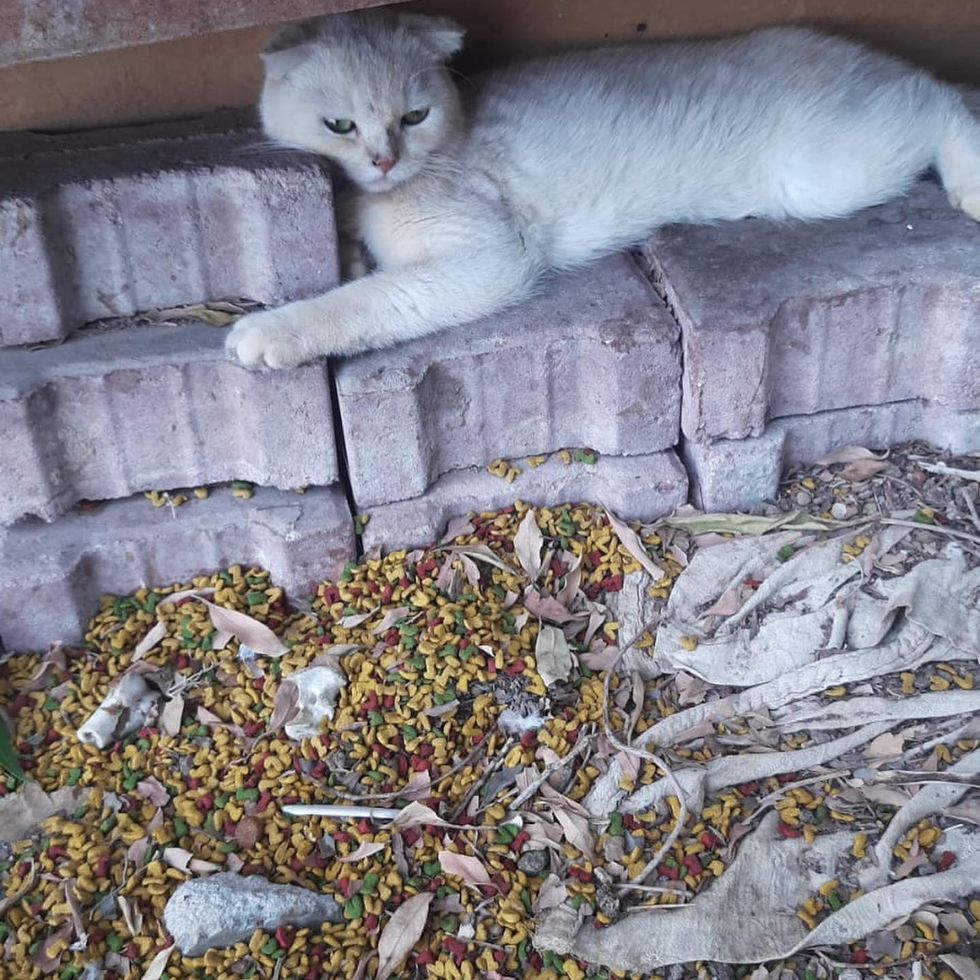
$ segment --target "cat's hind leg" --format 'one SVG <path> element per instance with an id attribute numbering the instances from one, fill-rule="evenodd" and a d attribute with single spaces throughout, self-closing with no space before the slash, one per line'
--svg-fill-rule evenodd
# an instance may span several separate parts
<path id="1" fill-rule="evenodd" d="M 951 203 L 975 220 L 980 221 L 980 124 L 957 96 L 957 103 L 941 136 L 936 157 L 936 167 Z"/>

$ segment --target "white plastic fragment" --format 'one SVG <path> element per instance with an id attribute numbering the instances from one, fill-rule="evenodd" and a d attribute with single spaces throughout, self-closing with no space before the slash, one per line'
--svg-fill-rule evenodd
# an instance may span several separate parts
<path id="1" fill-rule="evenodd" d="M 297 694 L 296 712 L 284 725 L 285 735 L 294 740 L 318 736 L 321 732 L 322 722 L 333 718 L 339 693 L 346 685 L 346 677 L 339 669 L 325 665 L 308 668 L 289 675 L 282 680 L 281 686 L 294 685 Z"/>
<path id="2" fill-rule="evenodd" d="M 129 672 L 111 689 L 97 709 L 76 732 L 80 741 L 101 748 L 105 748 L 134 731 L 152 723 L 157 715 L 161 692 L 149 684 L 140 672 Z"/>

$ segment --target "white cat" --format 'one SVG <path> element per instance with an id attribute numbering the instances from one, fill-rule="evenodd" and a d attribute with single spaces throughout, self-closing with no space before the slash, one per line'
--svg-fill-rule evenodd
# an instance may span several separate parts
<path id="1" fill-rule="evenodd" d="M 462 45 L 463 29 L 447 19 L 377 12 L 327 16 L 281 32 L 264 53 L 266 76 L 260 109 L 265 130 L 276 141 L 322 154 L 340 165 L 360 191 L 346 219 L 354 238 L 364 242 L 378 269 L 324 295 L 246 316 L 232 329 L 226 344 L 245 364 L 286 367 L 323 355 L 345 355 L 384 347 L 474 319 L 525 298 L 544 270 L 574 266 L 639 241 L 659 224 L 757 217 L 815 219 L 843 216 L 901 194 L 924 169 L 935 166 L 953 204 L 980 221 L 980 129 L 955 90 L 889 56 L 803 28 L 773 28 L 726 40 L 614 46 L 544 57 L 479 76 L 466 111 L 445 63 Z"/>

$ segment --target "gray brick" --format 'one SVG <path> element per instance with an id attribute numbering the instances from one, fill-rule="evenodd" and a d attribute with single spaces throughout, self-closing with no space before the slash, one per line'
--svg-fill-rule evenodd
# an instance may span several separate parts
<path id="1" fill-rule="evenodd" d="M 261 488 L 250 501 L 235 500 L 227 490 L 216 490 L 207 501 L 193 500 L 173 513 L 167 508 L 156 509 L 142 497 L 109 502 L 93 512 L 75 510 L 52 525 L 30 520 L 0 532 L 0 636 L 8 649 L 43 648 L 55 640 L 79 640 L 103 593 L 126 594 L 138 588 L 190 580 L 193 576 L 238 562 L 265 566 L 293 598 L 309 595 L 319 581 L 334 577 L 354 552 L 353 524 L 341 489 L 313 489 L 303 495 Z"/>
<path id="2" fill-rule="evenodd" d="M 980 444 L 980 411 L 958 412 L 936 404 L 911 401 L 879 406 L 834 410 L 811 415 L 780 419 L 770 423 L 763 436 L 706 443 L 684 440 L 681 450 L 691 481 L 691 497 L 696 505 L 708 511 L 729 511 L 750 509 L 775 496 L 782 470 L 789 464 L 811 462 L 836 449 L 849 445 L 884 448 L 913 439 L 920 439 L 952 452 L 975 451 Z"/>
<path id="3" fill-rule="evenodd" d="M 552 279 L 535 298 L 514 309 L 464 327 L 340 364 L 336 377 L 353 493 L 360 507 L 420 496 L 440 475 L 503 457 L 510 458 L 584 445 L 609 455 L 650 454 L 676 445 L 678 432 L 680 360 L 676 326 L 629 257 L 620 255 L 592 267 Z"/>
<path id="4" fill-rule="evenodd" d="M 624 457 L 601 457 L 594 466 L 573 463 L 567 465 L 554 458 L 535 469 L 526 467 L 512 485 L 482 469 L 472 468 L 444 475 L 420 497 L 372 508 L 368 511 L 370 519 L 363 533 L 363 543 L 366 551 L 379 546 L 386 551 L 404 547 L 423 547 L 435 543 L 452 517 L 468 513 L 500 509 L 520 500 L 536 505 L 553 506 L 563 503 L 603 503 L 624 519 L 654 520 L 687 502 L 688 478 L 673 451 L 668 450 L 644 456 Z"/>
<path id="5" fill-rule="evenodd" d="M 12 137 L 0 142 L 0 303 L 5 313 L 0 325 L 0 346 L 31 344 L 64 337 L 84 323 L 161 307 L 226 298 L 246 298 L 273 304 L 312 295 L 337 283 L 337 255 L 330 183 L 321 165 L 306 156 L 256 151 L 257 132 L 227 132 L 235 117 L 218 115 L 216 122 L 162 125 L 63 137 Z"/>
<path id="6" fill-rule="evenodd" d="M 141 490 L 176 488 L 239 478 L 285 489 L 334 482 L 338 475 L 328 374 L 323 361 L 284 372 L 250 372 L 228 357 L 223 348 L 225 330 L 198 323 L 80 331 L 62 345 L 42 350 L 7 350 L 0 357 L 0 525 L 29 514 L 51 521 L 81 499 L 117 499 Z"/>
<path id="7" fill-rule="evenodd" d="M 709 227 L 672 227 L 661 230 L 649 242 L 643 255 L 663 285 L 682 329 L 684 357 L 682 431 L 696 442 L 761 435 L 770 419 L 922 398 L 958 410 L 980 409 L 980 306 L 977 225 L 950 207 L 938 186 L 922 181 L 909 196 L 842 221 L 778 224 L 754 220 Z"/>

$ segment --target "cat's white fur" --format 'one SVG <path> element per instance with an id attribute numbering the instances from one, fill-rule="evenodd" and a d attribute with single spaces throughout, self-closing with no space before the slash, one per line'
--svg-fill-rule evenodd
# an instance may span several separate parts
<path id="1" fill-rule="evenodd" d="M 814 219 L 840 217 L 901 194 L 924 169 L 935 166 L 953 204 L 980 221 L 980 129 L 955 90 L 889 56 L 807 29 L 784 26 L 724 40 L 619 46 L 565 53 L 490 72 L 476 81 L 466 113 L 444 63 L 462 44 L 462 30 L 449 20 L 408 15 L 365 13 L 325 17 L 282 33 L 267 52 L 261 112 L 265 129 L 273 139 L 322 154 L 337 162 L 360 189 L 348 222 L 378 264 L 376 270 L 320 296 L 244 317 L 231 331 L 227 345 L 244 363 L 288 367 L 321 355 L 346 355 L 383 347 L 477 318 L 523 298 L 546 269 L 570 267 L 637 242 L 659 224 L 743 218 Z M 322 120 L 354 120 L 354 132 L 336 136 Z M 427 107 L 430 114 L 416 126 L 402 124 L 404 114 Z M 376 163 L 398 161 L 386 175 Z"/>

